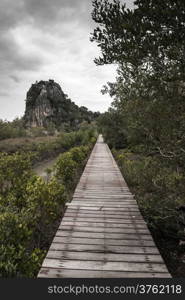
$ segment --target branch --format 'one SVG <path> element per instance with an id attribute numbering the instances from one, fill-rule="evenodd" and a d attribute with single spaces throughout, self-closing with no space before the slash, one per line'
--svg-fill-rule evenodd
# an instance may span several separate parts
<path id="1" fill-rule="evenodd" d="M 160 148 L 161 147 L 157 147 L 157 149 L 158 149 L 160 154 L 161 154 L 162 157 L 169 158 L 174 158 L 175 156 L 176 155 L 172 152 L 169 152 L 174 154 L 172 155 L 168 155 L 164 154 Z"/>

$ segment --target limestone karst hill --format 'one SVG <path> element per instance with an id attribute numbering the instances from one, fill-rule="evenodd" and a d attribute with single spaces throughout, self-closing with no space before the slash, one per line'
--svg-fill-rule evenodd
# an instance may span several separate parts
<path id="1" fill-rule="evenodd" d="M 24 118 L 25 124 L 27 128 L 34 127 L 46 127 L 51 125 L 51 124 L 58 128 L 67 126 L 72 128 L 80 126 L 78 125 L 85 121 L 89 123 L 95 119 L 99 114 L 98 112 L 93 113 L 83 106 L 80 107 L 70 100 L 66 94 L 64 93 L 59 84 L 54 81 L 50 79 L 49 81 L 44 81 L 42 80 L 33 84 L 27 93 L 26 102 L 26 106 Z"/>

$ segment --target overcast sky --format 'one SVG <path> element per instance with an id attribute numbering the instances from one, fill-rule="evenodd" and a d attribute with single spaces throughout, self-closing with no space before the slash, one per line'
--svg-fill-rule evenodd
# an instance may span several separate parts
<path id="1" fill-rule="evenodd" d="M 114 81 L 116 66 L 96 66 L 92 60 L 98 55 L 97 44 L 89 42 L 90 34 L 96 25 L 91 19 L 91 15 L 92 7 L 91 0 L 0 0 L 0 108 L 0 118 L 3 119 L 11 120 L 24 114 L 26 93 L 34 81 L 53 79 L 60 84 L 63 90 L 76 104 L 85 106 L 94 111 L 106 111 L 111 102 L 111 98 L 107 95 L 102 95 L 100 91 L 103 85 L 108 81 Z M 131 7 L 133 0 L 121 0 L 127 3 L 127 7 Z"/>

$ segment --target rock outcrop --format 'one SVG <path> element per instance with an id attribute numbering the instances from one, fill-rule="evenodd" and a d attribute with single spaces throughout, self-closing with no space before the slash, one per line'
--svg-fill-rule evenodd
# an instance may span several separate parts
<path id="1" fill-rule="evenodd" d="M 37 82 L 33 84 L 27 93 L 26 102 L 26 107 L 24 119 L 27 127 L 46 127 L 50 122 L 55 123 L 55 120 L 59 118 L 60 112 L 62 105 L 65 100 L 65 95 L 62 90 L 59 84 L 55 83 L 52 79 L 48 81 L 43 81 Z"/>
<path id="2" fill-rule="evenodd" d="M 40 81 L 33 84 L 27 93 L 26 102 L 26 108 L 24 118 L 26 128 L 37 127 L 43 127 L 47 128 L 51 124 L 57 128 L 61 126 L 61 124 L 66 124 L 71 127 L 77 126 L 80 122 L 86 121 L 91 122 L 98 114 L 90 111 L 85 107 L 79 107 L 66 96 L 62 90 L 59 84 L 52 80 L 47 81 Z"/>

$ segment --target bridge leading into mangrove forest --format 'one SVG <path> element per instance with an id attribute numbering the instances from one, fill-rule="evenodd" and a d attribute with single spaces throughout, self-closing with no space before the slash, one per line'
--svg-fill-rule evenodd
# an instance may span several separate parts
<path id="1" fill-rule="evenodd" d="M 136 201 L 130 191 L 112 155 L 108 146 L 103 141 L 102 137 L 99 136 L 75 191 L 71 202 L 66 204 L 66 209 L 60 225 L 58 229 L 38 275 L 39 278 L 99 278 L 158 277 L 171 277 L 140 212 Z"/>

